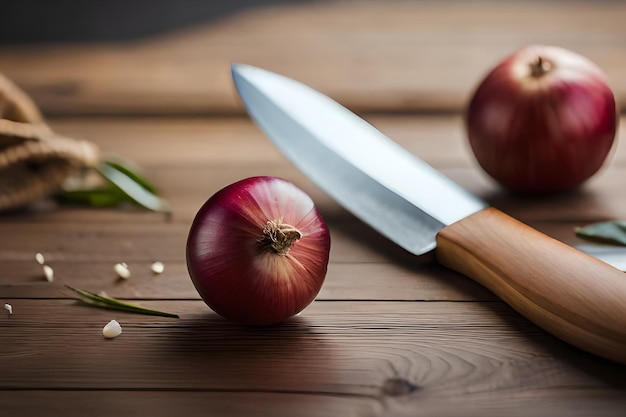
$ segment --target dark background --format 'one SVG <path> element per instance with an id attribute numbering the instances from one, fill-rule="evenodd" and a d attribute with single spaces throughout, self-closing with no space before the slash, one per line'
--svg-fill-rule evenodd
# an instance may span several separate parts
<path id="1" fill-rule="evenodd" d="M 69 42 L 113 41 L 135 39 L 187 26 L 210 22 L 246 8 L 260 7 L 288 3 L 307 2 L 315 0 L 126 0 L 2 0 L 0 8 L 0 43 Z"/>

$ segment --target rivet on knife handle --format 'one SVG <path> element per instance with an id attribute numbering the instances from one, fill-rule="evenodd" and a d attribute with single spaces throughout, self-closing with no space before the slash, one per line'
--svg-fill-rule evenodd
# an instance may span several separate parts
<path id="1" fill-rule="evenodd" d="M 521 314 L 550 333 L 584 350 L 606 358 L 626 364 L 626 275 L 617 269 L 537 231 L 493 208 L 488 208 L 442 229 L 437 236 L 436 257 L 441 264 L 462 273 L 488 288 Z"/>

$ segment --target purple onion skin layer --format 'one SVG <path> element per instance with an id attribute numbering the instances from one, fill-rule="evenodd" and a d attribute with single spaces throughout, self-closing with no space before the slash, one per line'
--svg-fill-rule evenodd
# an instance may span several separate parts
<path id="1" fill-rule="evenodd" d="M 234 183 L 217 192 L 201 207 L 192 224 L 187 241 L 187 265 L 190 276 L 198 292 L 209 307 L 225 318 L 246 325 L 268 325 L 282 322 L 298 313 L 310 304 L 320 291 L 326 276 L 330 250 L 330 236 L 329 229 L 308 195 L 290 182 L 276 177 L 252 177 Z M 279 220 L 298 229 L 302 234 L 285 255 L 264 249 L 259 242 L 263 237 L 263 229 L 268 220 Z"/>
<path id="2" fill-rule="evenodd" d="M 508 57 L 493 69 L 479 85 L 469 104 L 466 115 L 466 128 L 470 145 L 479 164 L 488 174 L 505 187 L 516 192 L 541 194 L 571 190 L 593 176 L 603 165 L 609 154 L 615 139 L 619 121 L 617 105 L 605 75 L 595 64 L 583 57 L 561 48 L 546 46 L 528 46 Z M 529 67 L 539 56 L 548 63 L 548 70 L 540 76 L 531 76 Z"/>

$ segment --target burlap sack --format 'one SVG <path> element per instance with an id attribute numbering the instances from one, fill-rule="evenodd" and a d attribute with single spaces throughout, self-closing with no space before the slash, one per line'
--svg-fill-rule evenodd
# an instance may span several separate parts
<path id="1" fill-rule="evenodd" d="M 56 134 L 47 126 L 41 113 L 32 100 L 10 80 L 0 74 L 0 212 L 15 209 L 44 198 L 56 192 L 67 179 L 79 173 L 81 169 L 95 165 L 99 158 L 98 148 L 88 141 L 71 139 Z"/>

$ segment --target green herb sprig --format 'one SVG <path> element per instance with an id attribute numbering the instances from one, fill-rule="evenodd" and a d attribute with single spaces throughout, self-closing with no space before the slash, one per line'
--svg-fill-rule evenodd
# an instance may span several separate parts
<path id="1" fill-rule="evenodd" d="M 141 314 L 175 318 L 179 318 L 178 315 L 161 311 L 149 309 L 133 304 L 129 303 L 110 297 L 98 295 L 91 292 L 66 285 L 66 287 L 80 296 L 77 300 L 89 306 L 123 311 L 140 314 Z"/>

